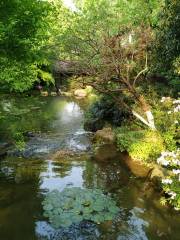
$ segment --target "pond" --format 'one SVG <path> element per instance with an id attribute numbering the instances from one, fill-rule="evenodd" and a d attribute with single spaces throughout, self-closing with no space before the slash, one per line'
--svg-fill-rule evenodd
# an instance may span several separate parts
<path id="1" fill-rule="evenodd" d="M 177 212 L 166 207 L 162 207 L 159 202 L 160 194 L 146 188 L 146 183 L 132 175 L 125 167 L 121 165 L 119 159 L 109 162 L 97 162 L 91 158 L 91 133 L 87 132 L 83 129 L 83 125 L 84 111 L 80 104 L 71 99 L 59 97 L 7 97 L 2 96 L 0 106 L 0 127 L 1 145 L 5 142 L 12 141 L 12 137 L 17 132 L 24 132 L 26 142 L 25 147 L 22 151 L 11 147 L 8 150 L 8 155 L 1 157 L 0 162 L 0 239 L 5 240 L 84 240 L 95 240 L 99 239 L 106 240 L 155 240 L 157 239 L 178 240 L 180 235 L 180 219 Z M 100 225 L 89 222 L 83 222 L 65 229 L 54 229 L 43 215 L 42 203 L 47 193 L 55 189 L 62 191 L 65 187 L 100 188 L 105 194 L 109 193 L 116 202 L 121 211 L 113 223 L 109 222 Z M 61 153 L 61 157 L 55 157 L 58 151 Z M 63 153 L 70 153 L 70 157 L 66 157 Z"/>

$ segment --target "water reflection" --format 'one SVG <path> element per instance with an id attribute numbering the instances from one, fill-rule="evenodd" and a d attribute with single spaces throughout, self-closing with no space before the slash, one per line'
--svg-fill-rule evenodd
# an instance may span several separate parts
<path id="1" fill-rule="evenodd" d="M 159 195 L 151 190 L 145 190 L 143 181 L 136 179 L 117 161 L 113 161 L 105 163 L 98 163 L 92 160 L 88 152 L 90 145 L 88 135 L 82 127 L 83 113 L 80 107 L 75 103 L 68 100 L 56 98 L 57 99 L 50 99 L 45 103 L 39 104 L 40 99 L 32 99 L 32 102 L 27 99 L 23 102 L 15 99 L 3 104 L 3 111 L 7 113 L 8 121 L 1 121 L 0 129 L 17 129 L 21 123 L 22 130 L 27 130 L 37 134 L 28 140 L 24 155 L 19 154 L 15 157 L 15 152 L 10 156 L 0 161 L 0 239 L 5 240 L 62 240 L 66 239 L 71 240 L 84 240 L 88 239 L 95 240 L 137 240 L 141 239 L 145 240 L 149 239 L 178 240 L 180 232 L 179 226 L 180 222 L 178 214 L 170 210 L 159 205 Z M 46 193 L 54 189 L 60 190 L 69 186 L 73 186 L 87 188 L 100 188 L 106 193 L 110 193 L 117 203 L 121 210 L 119 215 L 113 223 L 107 223 L 103 225 L 97 225 L 87 222 L 72 227 L 67 229 L 54 230 L 43 216 L 41 203 Z M 80 157 L 76 155 L 66 158 L 53 159 L 51 156 L 58 149 L 69 150 L 78 153 Z M 19 109 L 24 112 L 28 105 L 32 109 L 41 106 L 34 112 L 21 116 L 22 118 L 17 117 Z M 12 114 L 12 111 L 17 114 Z"/>
<path id="2" fill-rule="evenodd" d="M 83 113 L 78 105 L 74 102 L 67 103 L 67 101 L 63 108 L 63 112 L 62 110 L 57 113 L 59 118 L 59 122 L 63 124 L 67 124 L 71 123 L 75 120 L 77 119 L 78 120 L 82 121 L 82 117 Z"/>
<path id="3" fill-rule="evenodd" d="M 40 106 L 38 99 L 33 99 L 33 103 L 31 103 L 31 97 L 29 100 L 25 98 L 23 103 L 18 99 L 15 101 L 13 98 L 10 105 L 9 101 L 7 106 L 11 106 L 11 111 L 4 111 L 4 108 L 7 104 L 3 103 L 1 109 L 3 113 L 3 119 L 0 118 L 0 132 L 2 136 L 13 135 L 17 132 L 21 132 L 26 133 L 29 137 L 25 147 L 24 151 L 16 150 L 18 149 L 9 151 L 9 154 L 19 156 L 26 157 L 24 158 L 37 157 L 42 158 L 43 156 L 47 157 L 47 155 L 55 151 L 66 147 L 67 148 L 80 151 L 85 151 L 90 148 L 90 143 L 86 133 L 83 128 L 83 112 L 77 103 L 73 102 L 73 101 L 62 98 L 49 99 Z M 35 109 L 31 112 L 30 109 Z M 37 110 L 37 105 L 39 106 Z"/>
<path id="4" fill-rule="evenodd" d="M 48 162 L 47 160 L 47 167 L 46 171 L 40 173 L 40 184 L 39 188 L 43 190 L 51 191 L 55 189 L 62 191 L 65 187 L 70 186 L 78 187 L 82 187 L 83 183 L 83 179 L 82 176 L 83 170 L 82 166 L 76 166 L 70 165 L 68 169 L 62 169 L 63 173 L 63 175 L 61 171 L 61 167 L 54 167 L 54 161 L 53 163 L 50 159 Z"/>

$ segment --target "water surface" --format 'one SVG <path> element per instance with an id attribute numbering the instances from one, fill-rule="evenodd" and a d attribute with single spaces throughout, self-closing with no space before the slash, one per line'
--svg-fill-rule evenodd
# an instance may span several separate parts
<path id="1" fill-rule="evenodd" d="M 1 142 L 6 141 L 11 141 L 16 132 L 22 132 L 27 134 L 25 150 L 21 151 L 13 148 L 9 149 L 8 156 L 0 160 L 0 239 L 5 240 L 66 240 L 84 240 L 88 239 L 93 240 L 101 239 L 108 240 L 157 240 L 155 239 L 173 240 L 180 239 L 180 219 L 178 213 L 170 209 L 160 206 L 159 201 L 160 195 L 150 190 L 145 189 L 146 183 L 139 179 L 137 179 L 116 159 L 113 161 L 105 163 L 100 163 L 91 159 L 91 151 L 90 134 L 84 131 L 83 126 L 83 117 L 84 113 L 79 104 L 70 99 L 58 97 L 46 98 L 35 97 L 17 98 L 12 98 L 2 97 L 0 105 L 0 128 Z M 73 186 L 85 188 L 100 188 L 106 193 L 110 193 L 117 203 L 121 210 L 119 215 L 112 224 L 108 223 L 98 225 L 86 222 L 64 229 L 55 230 L 43 216 L 43 212 L 41 203 L 48 192 L 54 189 L 62 190 L 66 187 L 73 187 Z M 74 153 L 74 157 L 54 159 L 54 153 L 60 150 L 70 151 Z"/>

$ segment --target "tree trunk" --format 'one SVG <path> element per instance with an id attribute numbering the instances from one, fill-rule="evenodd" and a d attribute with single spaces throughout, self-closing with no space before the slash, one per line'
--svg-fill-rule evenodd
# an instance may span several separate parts
<path id="1" fill-rule="evenodd" d="M 132 114 L 136 117 L 142 122 L 150 128 L 150 129 L 155 130 L 156 130 L 155 124 L 154 123 L 154 119 L 153 115 L 151 111 L 147 111 L 145 112 L 147 119 L 147 120 L 139 114 L 137 112 L 133 111 L 132 110 Z"/>
<path id="2" fill-rule="evenodd" d="M 140 121 L 147 125 L 150 129 L 155 130 L 156 130 L 156 127 L 155 126 L 153 114 L 152 114 L 150 106 L 148 105 L 146 101 L 142 95 L 138 96 L 136 96 L 137 99 L 146 117 L 146 119 L 136 112 L 134 111 L 132 111 L 133 115 L 137 117 Z"/>

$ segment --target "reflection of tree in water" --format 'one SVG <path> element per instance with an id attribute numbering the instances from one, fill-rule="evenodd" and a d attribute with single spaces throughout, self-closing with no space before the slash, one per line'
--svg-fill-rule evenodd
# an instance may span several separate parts
<path id="1" fill-rule="evenodd" d="M 69 173 L 71 170 L 73 166 L 72 162 L 71 162 L 66 159 L 62 159 L 58 161 L 53 161 L 53 169 L 52 169 L 54 173 L 55 173 L 59 176 L 63 178 L 64 177 L 69 175 Z"/>
<path id="2" fill-rule="evenodd" d="M 12 180 L 10 181 L 18 184 L 19 183 L 30 183 L 35 181 L 36 182 L 38 181 L 39 175 L 43 168 L 45 168 L 45 166 L 43 166 L 43 160 L 38 159 L 27 159 L 11 157 L 7 157 L 1 162 L 0 169 L 0 175 L 3 179 Z"/>
<path id="3" fill-rule="evenodd" d="M 112 161 L 107 163 L 105 162 L 98 163 L 93 161 L 87 161 L 86 163 L 86 167 L 83 175 L 84 181 L 84 185 L 89 188 L 91 188 L 95 187 L 104 189 L 107 191 L 113 192 L 117 190 L 128 183 L 129 175 L 127 171 L 123 168 L 122 168 L 118 162 Z"/>
<path id="4" fill-rule="evenodd" d="M 6 99 L 2 101 L 1 100 L 0 109 L 1 115 L 0 124 L 1 122 L 0 126 L 1 136 L 2 134 L 6 137 L 10 138 L 14 136 L 16 132 L 22 132 L 22 133 L 30 131 L 33 132 L 37 132 L 43 130 L 41 129 L 46 129 L 49 123 L 48 121 L 51 119 L 54 113 L 53 112 L 48 110 L 48 101 L 46 102 L 34 97 L 33 98 L 29 97 L 27 98 L 19 98 L 21 99 L 16 98 Z"/>
<path id="5" fill-rule="evenodd" d="M 64 152 L 68 155 L 64 155 L 60 157 L 55 158 L 52 162 L 53 167 L 52 170 L 55 173 L 59 176 L 63 178 L 64 177 L 68 176 L 73 167 L 81 167 L 87 164 L 88 164 L 90 157 L 87 153 L 76 153 L 71 152 L 67 153 L 69 152 L 65 150 L 63 151 L 59 151 L 60 153 Z"/>
<path id="6" fill-rule="evenodd" d="M 1 179 L 0 184 L 0 226 L 4 226 L 0 229 L 0 233 L 1 239 L 25 239 L 29 240 L 31 239 L 35 239 L 35 223 L 34 219 L 38 217 L 41 212 L 41 206 L 42 196 L 39 192 L 39 175 L 43 165 L 40 160 L 35 160 L 16 158 L 6 158 L 1 162 L 0 169 L 1 174 L 0 175 Z"/>
<path id="7" fill-rule="evenodd" d="M 67 104 L 69 104 L 67 99 L 63 100 L 64 99 L 56 99 L 54 100 L 47 98 L 45 100 L 39 97 L 27 97 L 15 98 L 11 97 L 10 99 L 3 97 L 0 102 L 0 135 L 6 139 L 10 139 L 18 132 L 22 133 L 31 132 L 42 132 L 53 131 L 51 122 L 56 120 L 59 116 L 58 117 L 57 113 L 61 113 Z"/>
<path id="8" fill-rule="evenodd" d="M 98 240 L 100 234 L 98 230 L 97 225 L 91 222 L 82 222 L 79 224 L 74 224 L 72 225 L 68 228 L 62 228 L 55 230 L 51 225 L 44 221 L 38 221 L 36 224 L 36 236 L 41 240 L 76 240 L 80 239 L 85 240 Z"/>

